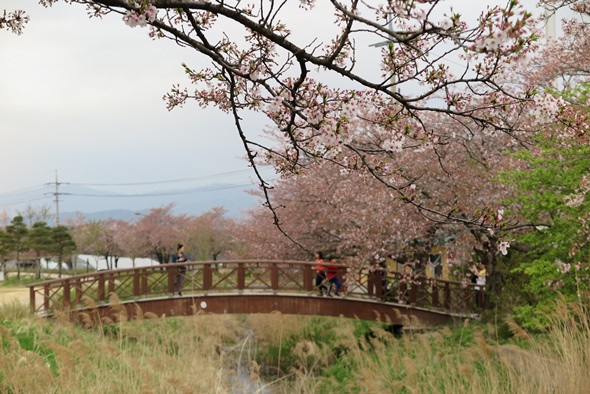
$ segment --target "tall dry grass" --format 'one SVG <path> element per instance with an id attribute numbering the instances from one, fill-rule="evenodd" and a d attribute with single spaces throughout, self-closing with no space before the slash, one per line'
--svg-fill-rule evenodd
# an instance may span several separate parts
<path id="1" fill-rule="evenodd" d="M 500 353 L 501 359 L 516 387 L 531 393 L 559 393 L 584 394 L 590 392 L 590 314 L 588 308 L 578 303 L 567 304 L 563 298 L 555 303 L 552 314 L 547 316 L 548 321 L 543 334 L 532 336 L 510 321 L 511 329 L 525 342 L 525 348 L 510 346 L 502 347 Z"/>
<path id="2" fill-rule="evenodd" d="M 56 322 L 28 317 L 12 320 L 14 307 L 0 307 L 0 334 L 2 342 L 0 349 L 0 392 L 8 393 L 231 393 L 225 370 L 222 349 L 227 342 L 236 338 L 239 322 L 236 316 L 223 315 L 213 318 L 198 315 L 180 319 L 128 320 L 122 315 L 117 323 L 103 325 L 88 329 L 73 325 L 63 318 Z"/>
<path id="3" fill-rule="evenodd" d="M 344 320 L 334 330 L 339 334 L 333 348 L 346 348 L 345 355 L 338 358 L 332 366 L 326 366 L 320 374 L 306 374 L 303 367 L 294 382 L 277 382 L 274 392 L 281 393 L 297 392 L 302 393 L 492 393 L 537 394 L 541 393 L 564 394 L 585 394 L 590 392 L 590 316 L 587 309 L 579 305 L 567 305 L 562 299 L 556 306 L 544 333 L 532 335 L 512 321 L 510 327 L 514 335 L 511 344 L 500 344 L 497 340 L 497 327 L 493 325 L 473 326 L 467 320 L 462 327 L 452 329 L 448 327 L 420 334 L 406 335 L 399 339 L 376 327 L 366 340 L 354 336 L 351 322 Z M 317 356 L 317 362 L 322 363 L 326 358 L 325 354 Z"/>
<path id="4" fill-rule="evenodd" d="M 501 344 L 495 339 L 497 327 L 493 325 L 474 326 L 468 322 L 458 327 L 446 327 L 433 331 L 396 338 L 377 324 L 360 326 L 358 322 L 346 319 L 308 318 L 276 314 L 247 316 L 198 314 L 190 317 L 165 319 L 145 314 L 137 307 L 129 317 L 115 297 L 113 310 L 121 312 L 113 321 L 94 322 L 88 318 L 89 329 L 73 325 L 63 316 L 54 321 L 33 318 L 18 303 L 0 306 L 0 392 L 19 393 L 349 393 L 545 393 L 583 394 L 590 391 L 590 327 L 588 310 L 578 305 L 556 304 L 545 333 L 532 335 L 510 320 L 509 324 L 514 336 L 513 344 Z M 262 362 L 268 349 L 279 349 L 270 366 Z"/>

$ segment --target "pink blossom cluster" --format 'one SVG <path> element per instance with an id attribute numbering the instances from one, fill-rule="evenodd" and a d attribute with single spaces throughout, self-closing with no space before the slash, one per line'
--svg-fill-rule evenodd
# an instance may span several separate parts
<path id="1" fill-rule="evenodd" d="M 24 11 L 20 10 L 14 11 L 9 14 L 5 9 L 0 17 L 0 29 L 6 29 L 18 35 L 22 34 L 25 24 L 29 22 L 29 18 Z"/>
<path id="2" fill-rule="evenodd" d="M 135 10 L 128 10 L 123 18 L 123 20 L 128 26 L 133 27 L 139 26 L 142 27 L 147 26 L 148 22 L 150 23 L 155 21 L 157 14 L 157 9 L 152 4 L 148 4 L 144 7 L 140 8 L 139 12 Z"/>
<path id="3" fill-rule="evenodd" d="M 509 242 L 503 241 L 501 243 L 500 241 L 498 248 L 502 255 L 507 255 L 508 251 L 507 250 L 510 246 Z"/>

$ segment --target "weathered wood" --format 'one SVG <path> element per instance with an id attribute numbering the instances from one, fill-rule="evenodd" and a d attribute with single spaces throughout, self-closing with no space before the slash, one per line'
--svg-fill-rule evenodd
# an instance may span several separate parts
<path id="1" fill-rule="evenodd" d="M 186 281 L 182 297 L 172 296 L 176 269 L 174 264 L 119 270 L 106 271 L 63 278 L 30 285 L 30 310 L 42 316 L 51 316 L 55 310 L 69 310 L 72 315 L 93 308 L 98 308 L 97 316 L 109 310 L 109 294 L 116 294 L 123 305 L 131 305 L 136 303 L 143 309 L 159 315 L 187 315 L 199 310 L 216 313 L 269 313 L 276 310 L 288 314 L 341 316 L 373 320 L 379 316 L 386 321 L 392 321 L 406 315 L 424 318 L 434 324 L 461 316 L 470 316 L 478 304 L 474 300 L 474 289 L 470 284 L 420 277 L 408 282 L 403 273 L 381 270 L 360 269 L 349 272 L 352 268 L 340 265 L 338 274 L 343 280 L 343 298 L 326 298 L 313 295 L 314 277 L 313 262 L 291 261 L 248 261 L 241 260 L 218 262 L 187 262 Z M 81 301 L 85 298 L 96 301 L 95 305 L 83 305 Z M 73 305 L 70 301 L 72 286 L 75 292 Z M 204 300 L 209 309 L 199 307 Z M 42 302 L 38 303 L 37 296 L 42 296 Z"/>

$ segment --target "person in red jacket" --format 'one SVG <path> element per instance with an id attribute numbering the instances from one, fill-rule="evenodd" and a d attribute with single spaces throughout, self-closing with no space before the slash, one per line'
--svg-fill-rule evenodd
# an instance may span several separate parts
<path id="1" fill-rule="evenodd" d="M 329 261 L 328 265 L 326 267 L 326 273 L 329 284 L 327 294 L 329 296 L 331 296 L 331 290 L 334 289 L 334 294 L 339 297 L 339 292 L 341 285 L 340 279 L 338 277 L 337 272 L 338 274 L 337 259 L 332 256 Z"/>
<path id="2" fill-rule="evenodd" d="M 317 265 L 312 268 L 316 271 L 315 285 L 319 290 L 319 295 L 323 297 L 325 291 L 329 290 L 325 284 L 326 280 L 325 266 L 322 252 L 317 251 L 315 255 L 315 260 Z"/>

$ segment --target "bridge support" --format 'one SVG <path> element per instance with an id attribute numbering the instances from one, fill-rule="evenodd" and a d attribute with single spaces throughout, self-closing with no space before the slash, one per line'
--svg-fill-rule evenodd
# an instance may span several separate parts
<path id="1" fill-rule="evenodd" d="M 397 304 L 383 303 L 377 303 L 371 300 L 364 300 L 345 298 L 334 298 L 300 295 L 267 294 L 263 295 L 243 294 L 231 294 L 227 295 L 202 295 L 168 298 L 153 298 L 123 303 L 113 306 L 106 305 L 98 307 L 91 311 L 70 311 L 71 318 L 76 321 L 78 312 L 86 312 L 94 319 L 101 319 L 106 317 L 113 321 L 119 320 L 120 311 L 125 308 L 125 315 L 131 318 L 137 317 L 138 310 L 144 315 L 149 312 L 158 316 L 187 316 L 199 313 L 228 314 L 248 314 L 280 312 L 286 314 L 326 316 L 342 317 L 385 322 L 392 324 L 406 326 L 430 326 L 450 323 L 457 317 L 445 312 L 439 312 Z"/>

